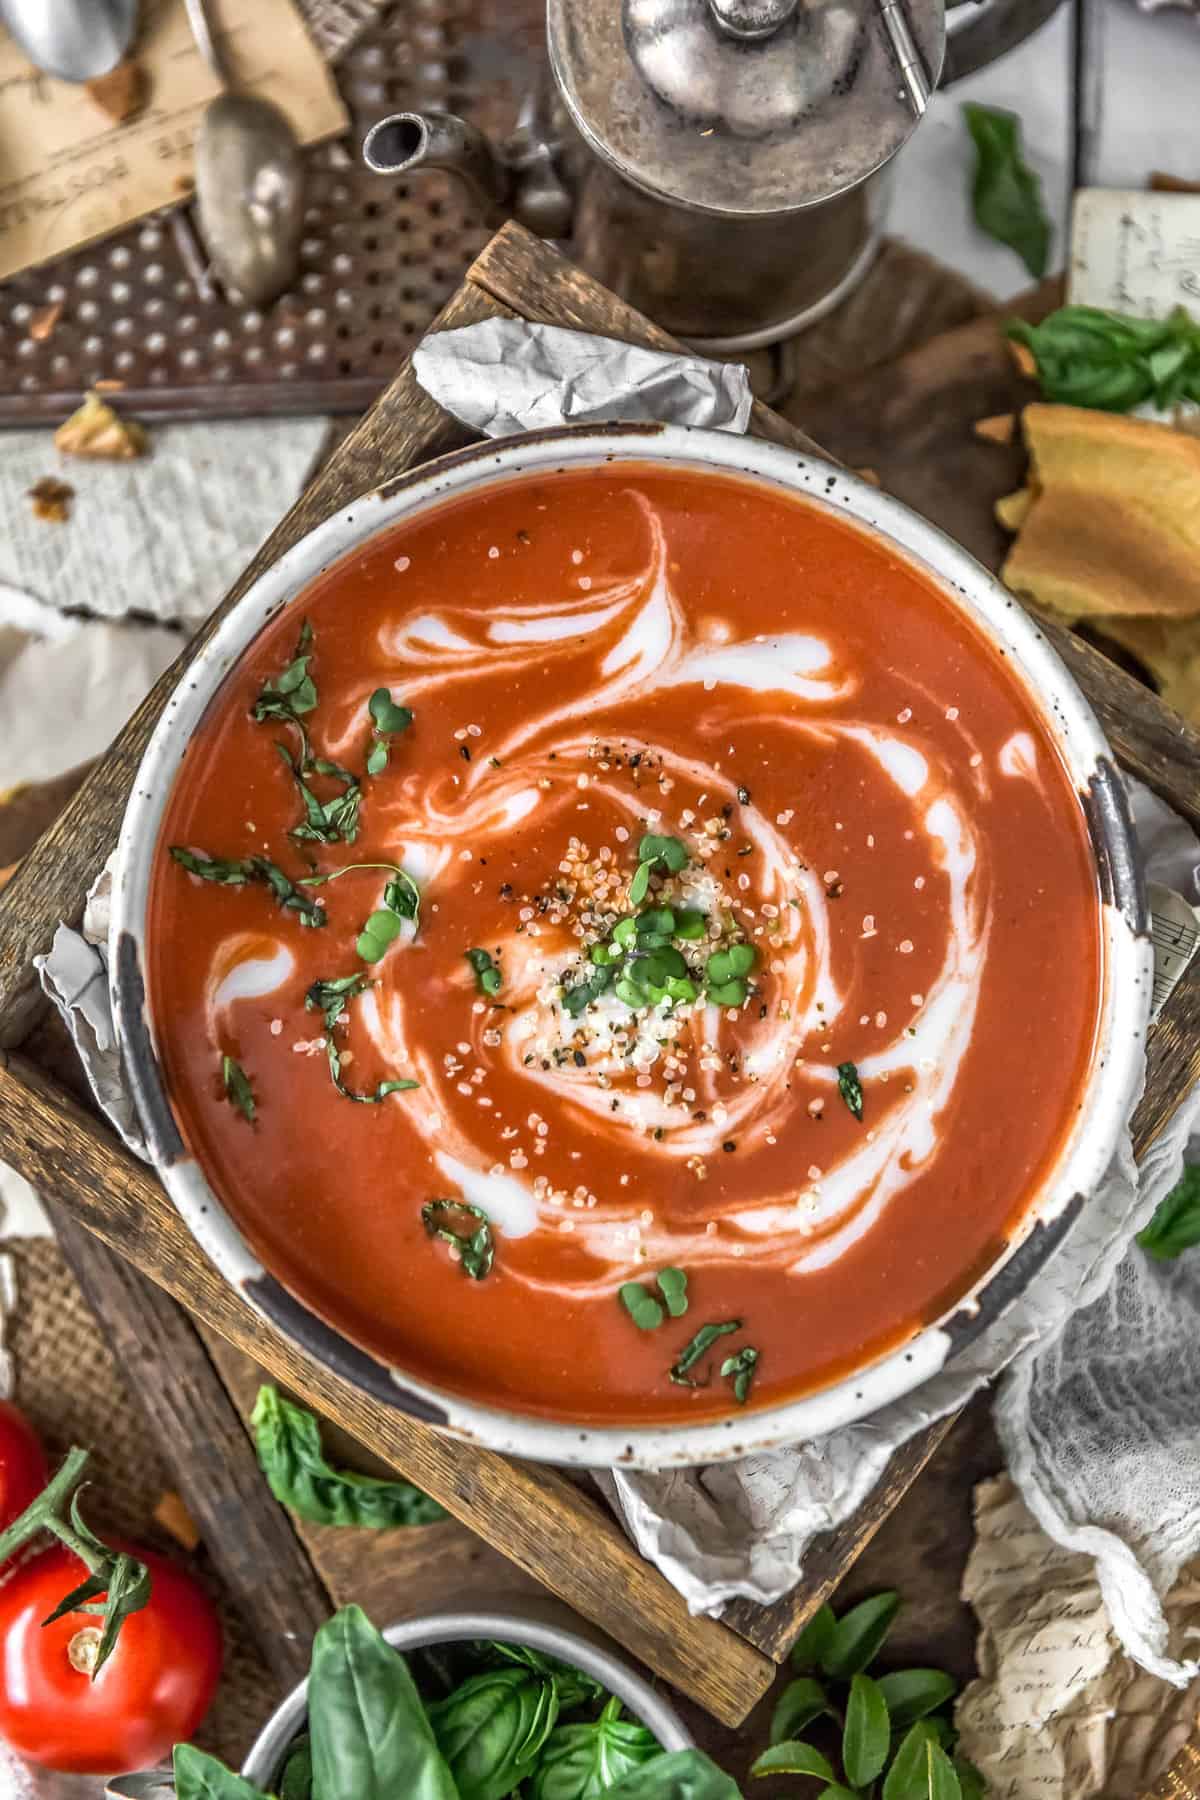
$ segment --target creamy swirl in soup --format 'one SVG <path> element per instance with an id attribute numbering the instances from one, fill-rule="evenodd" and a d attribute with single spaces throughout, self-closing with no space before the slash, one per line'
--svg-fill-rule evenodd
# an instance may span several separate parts
<path id="1" fill-rule="evenodd" d="M 1053 744 L 1012 672 L 926 575 L 831 511 L 738 478 L 626 466 L 509 482 L 426 511 L 341 561 L 265 630 L 226 682 L 189 749 L 167 809 L 151 901 L 150 1000 L 170 1090 L 191 1148 L 265 1264 L 327 1319 L 412 1374 L 480 1401 L 579 1422 L 697 1419 L 806 1392 L 897 1344 L 938 1313 L 995 1258 L 1056 1156 L 1080 1099 L 1099 1001 L 1098 903 L 1081 808 Z"/>

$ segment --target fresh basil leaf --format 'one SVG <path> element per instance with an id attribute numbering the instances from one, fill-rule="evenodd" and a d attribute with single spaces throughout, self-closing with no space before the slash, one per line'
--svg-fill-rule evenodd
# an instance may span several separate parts
<path id="1" fill-rule="evenodd" d="M 820 1666 L 832 1639 L 837 1621 L 832 1608 L 827 1602 L 822 1604 L 807 1622 L 792 1647 L 790 1657 L 793 1667 L 799 1671 L 814 1670 Z"/>
<path id="2" fill-rule="evenodd" d="M 402 1476 L 384 1479 L 330 1466 L 322 1451 L 319 1422 L 311 1412 L 282 1397 L 272 1384 L 262 1384 L 250 1419 L 259 1463 L 275 1498 L 299 1517 L 316 1524 L 387 1529 L 433 1523 L 446 1517 L 443 1507 Z"/>
<path id="3" fill-rule="evenodd" d="M 660 1754 L 621 1778 L 608 1789 L 606 1800 L 742 1800 L 737 1785 L 700 1750 L 690 1749 Z"/>
<path id="4" fill-rule="evenodd" d="M 962 1800 L 986 1800 L 987 1788 L 983 1777 L 979 1770 L 967 1759 L 955 1756 L 952 1760 L 953 1769 L 958 1779 Z"/>
<path id="5" fill-rule="evenodd" d="M 1200 1242 L 1200 1165 L 1186 1166 L 1181 1179 L 1159 1204 L 1150 1222 L 1137 1235 L 1137 1243 L 1155 1260 L 1171 1260 L 1187 1249 Z"/>
<path id="6" fill-rule="evenodd" d="M 834 1771 L 825 1755 L 813 1746 L 799 1741 L 790 1740 L 776 1744 L 761 1754 L 750 1766 L 751 1777 L 759 1778 L 774 1774 L 801 1774 L 832 1782 L 836 1779 Z"/>
<path id="7" fill-rule="evenodd" d="M 716 951 L 708 957 L 705 968 L 705 982 L 711 988 L 720 987 L 749 974 L 758 962 L 758 950 L 753 946 L 743 942 Z"/>
<path id="8" fill-rule="evenodd" d="M 670 1379 L 677 1384 L 688 1386 L 701 1385 L 688 1377 L 688 1372 L 721 1336 L 742 1330 L 742 1320 L 732 1320 L 724 1322 L 704 1325 L 687 1344 L 669 1371 Z"/>
<path id="9" fill-rule="evenodd" d="M 311 1743 L 307 1735 L 295 1742 L 288 1754 L 279 1783 L 279 1800 L 313 1800 L 312 1779 L 312 1758 Z"/>
<path id="10" fill-rule="evenodd" d="M 265 1800 L 263 1792 L 212 1756 L 188 1744 L 175 1745 L 173 1756 L 173 1770 L 176 1800 Z"/>
<path id="11" fill-rule="evenodd" d="M 935 1722 L 927 1718 L 915 1723 L 901 1741 L 885 1776 L 882 1791 L 882 1800 L 929 1800 L 929 1751 L 939 1747 Z"/>
<path id="12" fill-rule="evenodd" d="M 897 1592 L 887 1591 L 864 1600 L 838 1619 L 821 1659 L 821 1667 L 825 1674 L 836 1678 L 847 1679 L 866 1668 L 878 1652 L 902 1604 Z"/>
<path id="13" fill-rule="evenodd" d="M 562 1008 L 572 1017 L 579 1017 L 588 1006 L 612 985 L 615 973 L 611 966 L 596 966 L 588 978 L 562 993 Z"/>
<path id="14" fill-rule="evenodd" d="M 792 1740 L 816 1718 L 828 1714 L 832 1716 L 831 1702 L 822 1684 L 810 1676 L 801 1676 L 790 1682 L 783 1690 L 773 1712 L 770 1727 L 770 1743 L 774 1745 Z"/>
<path id="15" fill-rule="evenodd" d="M 400 1078 L 381 1081 L 373 1093 L 351 1090 L 343 1083 L 341 1052 L 336 1030 L 350 1002 L 374 984 L 367 976 L 360 974 L 346 977 L 318 980 L 306 991 L 305 1009 L 322 1011 L 325 1029 L 327 1061 L 334 1086 L 343 1097 L 360 1104 L 378 1104 L 391 1093 L 414 1090 L 419 1084 L 412 1079 Z"/>
<path id="16" fill-rule="evenodd" d="M 931 1741 L 926 1747 L 928 1792 L 929 1800 L 962 1800 L 960 1783 L 952 1762 L 944 1749 Z"/>
<path id="17" fill-rule="evenodd" d="M 313 634 L 311 625 L 306 619 L 302 626 L 293 661 L 276 677 L 262 689 L 251 711 L 251 716 L 258 722 L 279 722 L 293 727 L 298 735 L 300 747 L 298 767 L 302 772 L 312 764 L 311 747 L 302 717 L 316 708 L 318 698 L 316 686 L 309 672 Z"/>
<path id="18" fill-rule="evenodd" d="M 664 1318 L 663 1308 L 658 1301 L 637 1282 L 626 1282 L 618 1289 L 618 1297 L 636 1326 L 645 1331 L 656 1329 L 662 1325 Z"/>
<path id="19" fill-rule="evenodd" d="M 840 1096 L 854 1117 L 861 1121 L 863 1117 L 863 1093 L 857 1067 L 853 1062 L 848 1061 L 837 1065 L 838 1088 Z"/>
<path id="20" fill-rule="evenodd" d="M 889 1708 L 877 1683 L 864 1673 L 855 1673 L 852 1678 L 846 1711 L 842 1745 L 842 1758 L 847 1779 L 854 1787 L 867 1787 L 881 1772 L 886 1761 L 890 1742 Z"/>
<path id="21" fill-rule="evenodd" d="M 464 952 L 466 959 L 475 973 L 477 987 L 480 992 L 489 997 L 494 996 L 502 987 L 502 973 L 487 950 L 479 948 L 471 948 Z"/>
<path id="22" fill-rule="evenodd" d="M 723 1361 L 720 1371 L 722 1377 L 732 1378 L 735 1398 L 738 1404 L 744 1404 L 747 1400 L 756 1371 L 760 1353 L 755 1347 L 747 1346 Z"/>
<path id="23" fill-rule="evenodd" d="M 1163 320 L 1146 320 L 1087 306 L 1064 306 L 1035 326 L 1023 321 L 1011 321 L 1006 328 L 1008 336 L 1030 349 L 1044 397 L 1054 402 L 1123 413 L 1151 398 L 1164 411 L 1184 400 L 1200 400 L 1200 327 L 1181 306 Z"/>
<path id="24" fill-rule="evenodd" d="M 556 1658 L 522 1645 L 485 1640 L 476 1645 L 475 1649 L 492 1663 L 497 1660 L 514 1662 L 552 1678 L 558 1691 L 560 1714 L 607 1697 L 605 1689 L 594 1677 Z"/>
<path id="25" fill-rule="evenodd" d="M 429 1721 L 454 1780 L 460 1800 L 505 1800 L 534 1770 L 557 1719 L 559 1702 L 554 1680 L 521 1666 L 505 1665 L 469 1678 L 455 1692 L 429 1709 Z"/>
<path id="26" fill-rule="evenodd" d="M 640 905 L 647 895 L 653 863 L 644 862 L 639 864 L 631 880 L 628 892 L 629 903 L 634 906 Z"/>
<path id="27" fill-rule="evenodd" d="M 479 1207 L 462 1200 L 436 1198 L 422 1205 L 422 1220 L 428 1234 L 446 1242 L 457 1250 L 463 1273 L 474 1280 L 482 1280 L 488 1275 L 494 1263 L 494 1243 L 487 1214 Z M 480 1223 L 456 1230 L 453 1221 L 465 1216 Z"/>
<path id="28" fill-rule="evenodd" d="M 596 1721 L 557 1726 L 548 1738 L 528 1787 L 528 1800 L 596 1800 L 609 1793 L 612 1784 L 660 1753 L 658 1742 L 646 1727 L 621 1717 L 621 1702 L 613 1695 Z"/>
<path id="29" fill-rule="evenodd" d="M 377 776 L 387 767 L 389 759 L 389 748 L 387 742 L 381 739 L 377 739 L 370 748 L 366 761 L 366 769 L 369 776 Z"/>
<path id="30" fill-rule="evenodd" d="M 936 1710 L 954 1696 L 957 1685 L 953 1678 L 940 1670 L 916 1668 L 890 1672 L 879 1677 L 878 1684 L 888 1707 L 892 1732 L 902 1731 L 917 1720 Z"/>
<path id="31" fill-rule="evenodd" d="M 358 1800 L 461 1800 L 403 1657 L 392 1649 L 356 1605 L 340 1610 L 318 1630 L 314 1641 L 308 1691 L 314 1794 L 325 1800 L 351 1795 Z"/>
<path id="32" fill-rule="evenodd" d="M 1035 278 L 1043 276 L 1047 267 L 1051 228 L 1044 209 L 1040 179 L 1027 167 L 1022 154 L 1020 119 L 1013 113 L 969 102 L 963 105 L 963 113 L 977 153 L 972 195 L 975 220 L 987 234 L 1015 250 Z"/>
<path id="33" fill-rule="evenodd" d="M 815 1800 L 863 1800 L 863 1796 L 859 1792 L 840 1783 L 834 1782 L 824 1787 L 817 1796 Z"/>
<path id="34" fill-rule="evenodd" d="M 400 935 L 402 924 L 401 916 L 389 907 L 374 912 L 368 917 L 356 942 L 356 952 L 361 959 L 369 963 L 380 960 L 393 941 Z"/>

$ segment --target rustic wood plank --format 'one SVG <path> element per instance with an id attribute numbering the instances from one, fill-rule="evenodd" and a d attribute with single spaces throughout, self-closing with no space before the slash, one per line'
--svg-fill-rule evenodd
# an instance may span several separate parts
<path id="1" fill-rule="evenodd" d="M 272 1672 L 288 1687 L 306 1677 L 312 1636 L 331 1611 L 330 1601 L 283 1510 L 271 1501 L 243 1423 L 183 1307 L 83 1227 L 60 1202 L 50 1206 L 60 1249 L 121 1364 L 177 1488 L 197 1524 L 208 1553 Z"/>
<path id="2" fill-rule="evenodd" d="M 632 1546 L 610 1513 L 556 1470 L 517 1462 L 442 1435 L 383 1405 L 306 1356 L 264 1324 L 207 1260 L 151 1172 L 123 1149 L 112 1133 L 21 1057 L 0 1059 L 0 1140 L 7 1160 L 62 1208 L 264 1366 L 274 1378 L 322 1414 L 336 1418 L 527 1572 L 721 1719 L 738 1724 L 774 1678 L 774 1663 L 721 1624 L 690 1616 L 678 1593 Z"/>
<path id="3" fill-rule="evenodd" d="M 30 965 L 31 957 L 47 948 L 58 920 L 77 921 L 88 886 L 112 850 L 137 766 L 160 713 L 190 661 L 244 592 L 290 546 L 328 516 L 393 473 L 466 442 L 470 436 L 419 388 L 407 362 L 395 381 L 299 498 L 201 629 L 142 702 L 93 771 L 43 837 L 36 853 L 20 866 L 0 896 L 0 1047 L 11 1048 L 21 1043 L 45 1002 Z M 479 288 L 463 287 L 454 296 L 430 329 L 448 329 L 505 311 Z"/>

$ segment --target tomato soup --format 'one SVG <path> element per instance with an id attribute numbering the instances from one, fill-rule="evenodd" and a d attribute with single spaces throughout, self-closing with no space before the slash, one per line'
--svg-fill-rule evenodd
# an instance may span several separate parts
<path id="1" fill-rule="evenodd" d="M 966 1291 L 996 1258 L 1053 1165 L 1081 1101 L 1100 1000 L 1099 900 L 1081 805 L 1054 744 L 1012 670 L 931 578 L 833 511 L 747 479 L 634 464 L 502 481 L 421 511 L 342 559 L 267 626 L 225 682 L 183 758 L 157 849 L 147 938 L 151 1013 L 170 1094 L 188 1145 L 263 1263 L 330 1323 L 419 1380 L 500 1408 L 584 1424 L 697 1420 L 805 1394 L 901 1343 Z"/>

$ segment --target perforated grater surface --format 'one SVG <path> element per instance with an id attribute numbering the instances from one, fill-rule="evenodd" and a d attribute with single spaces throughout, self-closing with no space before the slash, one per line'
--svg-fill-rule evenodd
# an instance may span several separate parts
<path id="1" fill-rule="evenodd" d="M 336 78 L 352 119 L 352 135 L 307 152 L 309 202 L 299 279 L 294 289 L 265 311 L 200 295 L 179 254 L 169 220 L 155 215 L 71 256 L 19 275 L 0 287 L 0 425 L 51 422 L 67 415 L 96 380 L 121 381 L 123 407 L 146 418 L 361 412 L 393 375 L 490 233 L 456 180 L 430 171 L 403 183 L 372 176 L 359 162 L 358 147 L 369 124 L 397 108 L 436 108 L 465 113 L 490 132 L 506 134 L 543 55 L 544 0 L 399 0 L 344 54 Z M 47 308 L 62 308 L 46 336 Z"/>

